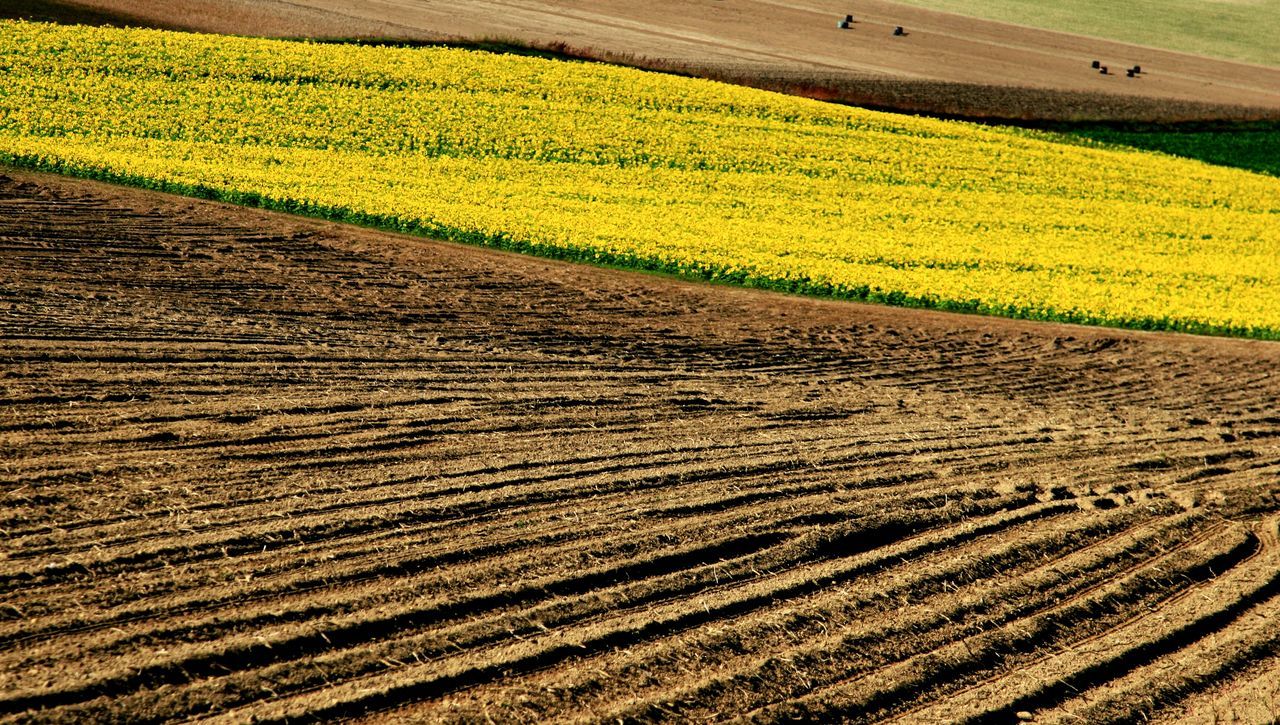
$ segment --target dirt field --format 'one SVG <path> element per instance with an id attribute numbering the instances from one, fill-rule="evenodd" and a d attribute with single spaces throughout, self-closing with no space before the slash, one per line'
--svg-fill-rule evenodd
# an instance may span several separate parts
<path id="1" fill-rule="evenodd" d="M 1273 41 L 1280 35 L 1280 0 L 1130 0 L 1122 4 L 1109 0 L 1074 0 L 1069 4 L 1047 4 L 1039 0 L 896 0 L 909 4 L 941 11 L 1170 49 L 1246 62 L 1280 66 L 1280 50 Z"/>
<path id="2" fill-rule="evenodd" d="M 1249 65 L 930 11 L 880 0 L 859 0 L 854 30 L 838 30 L 835 22 L 851 9 L 845 0 L 661 0 L 639 3 L 628 0 L 475 0 L 464 5 L 444 0 L 374 0 L 356 4 L 334 0 L 197 0 L 179 5 L 162 0 L 21 0 L 3 14 L 69 21 L 117 17 L 115 22 L 226 33 L 299 37 L 356 37 L 437 40 L 448 38 L 509 40 L 599 57 L 868 105 L 943 114 L 1010 119 L 1121 120 L 1171 120 L 1280 117 L 1280 68 Z M 1139 78 L 1126 78 L 1122 70 L 1137 63 L 1145 70 Z M 1096 58 L 1116 72 L 1103 76 L 1089 66 Z M 908 35 L 894 38 L 893 27 L 905 26 Z"/>
<path id="3" fill-rule="evenodd" d="M 1260 722 L 1280 711 L 1280 345 L 1110 331 L 833 303 L 586 268 L 10 170 L 0 183 L 0 491 L 0 720 L 156 720 L 230 714 L 237 721 L 417 718 L 455 721 L 779 719 L 1009 722 L 1025 711 L 1041 722 L 1155 719 Z"/>

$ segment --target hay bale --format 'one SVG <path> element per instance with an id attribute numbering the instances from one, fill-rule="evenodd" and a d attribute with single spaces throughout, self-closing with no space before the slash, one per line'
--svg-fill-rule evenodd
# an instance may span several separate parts
<path id="1" fill-rule="evenodd" d="M 893 36 L 904 36 L 905 34 L 904 28 L 901 26 L 896 26 L 893 32 Z"/>
<path id="2" fill-rule="evenodd" d="M 1103 75 L 1107 75 L 1109 74 L 1108 67 L 1106 66 L 1101 66 L 1099 73 Z"/>
<path id="3" fill-rule="evenodd" d="M 1126 72 L 1127 77 L 1130 78 L 1134 78 L 1136 74 L 1134 70 L 1129 68 Z"/>
<path id="4" fill-rule="evenodd" d="M 1091 66 L 1093 69 L 1097 69 L 1101 68 L 1101 63 L 1097 60 L 1093 60 Z"/>
<path id="5" fill-rule="evenodd" d="M 838 29 L 848 29 L 851 27 L 848 21 L 841 20 L 838 24 Z"/>
<path id="6" fill-rule="evenodd" d="M 1142 70 L 1140 65 L 1135 65 L 1132 69 L 1135 74 L 1141 74 Z"/>

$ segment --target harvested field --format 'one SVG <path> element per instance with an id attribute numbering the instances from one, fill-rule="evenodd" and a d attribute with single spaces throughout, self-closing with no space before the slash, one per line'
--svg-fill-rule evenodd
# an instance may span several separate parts
<path id="1" fill-rule="evenodd" d="M 1280 711 L 1274 676 L 1280 669 L 1280 375 L 1280 346 L 1258 342 L 1123 332 L 833 303 L 575 266 L 12 170 L 0 182 L 1 473 L 5 498 L 0 577 L 0 717 L 7 721 L 160 720 L 230 714 L 238 721 L 416 718 L 454 721 L 780 719 L 1007 722 L 1025 710 L 1044 722 L 1196 718 L 1253 722 Z"/>
<path id="2" fill-rule="evenodd" d="M 1280 58 L 1270 66 L 1254 65 L 938 12 L 881 0 L 860 0 L 854 30 L 838 30 L 835 21 L 851 9 L 841 0 L 664 0 L 640 3 L 623 0 L 487 0 L 470 2 L 378 0 L 355 4 L 333 0 L 194 0 L 179 5 L 161 0 L 19 0 L 0 10 L 0 17 L 29 17 L 65 21 L 108 22 L 223 33 L 284 37 L 502 41 L 661 70 L 668 70 L 867 106 L 999 120 L 1098 120 L 1165 121 L 1278 118 L 1280 107 Z M 1098 58 L 1119 72 L 1103 76 L 1089 67 Z M 1121 70 L 1137 63 L 1146 70 L 1139 79 L 1127 79 Z M 891 35 L 896 25 L 908 28 L 904 38 Z"/>
<path id="3" fill-rule="evenodd" d="M 1078 0 L 1069 6 L 1047 5 L 1037 0 L 905 0 L 906 3 L 937 10 L 1148 45 L 1261 64 L 1280 65 L 1280 57 L 1273 39 L 1280 35 L 1280 0 L 1220 0 L 1208 3 L 1197 0 L 1131 0 L 1125 3 L 1115 3 L 1108 0 Z"/>

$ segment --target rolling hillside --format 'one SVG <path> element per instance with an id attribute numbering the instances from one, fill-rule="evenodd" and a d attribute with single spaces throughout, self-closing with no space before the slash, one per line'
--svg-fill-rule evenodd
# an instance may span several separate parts
<path id="1" fill-rule="evenodd" d="M 1118 41 L 1275 67 L 1280 65 L 1280 45 L 1274 40 L 1280 36 L 1280 0 L 1222 0 L 1215 2 L 1192 0 L 1131 0 L 1121 3 L 1104 0 L 1080 0 L 1059 4 L 1024 0 L 899 0 L 904 3 L 930 9 L 1082 35 L 1113 39 Z"/>
<path id="2" fill-rule="evenodd" d="M 696 80 L 605 66 L 450 49 L 365 48 L 143 31 L 0 24 L 1 52 L 13 90 L 0 107 L 0 158 L 29 166 L 556 257 L 818 295 L 1028 318 L 1275 338 L 1280 332 L 1280 271 L 1268 262 L 1280 254 L 1280 182 L 1270 177 L 1134 151 L 1061 144 L 1015 131 L 871 112 Z"/>
<path id="3" fill-rule="evenodd" d="M 623 0 L 486 0 L 461 4 L 439 0 L 377 0 L 356 4 L 326 0 L 193 0 L 179 6 L 160 0 L 16 0 L 0 9 L 6 16 L 90 21 L 257 36 L 486 41 L 507 41 L 823 97 L 834 97 L 858 104 L 973 117 L 1168 121 L 1172 120 L 1277 117 L 1280 113 L 1280 68 L 1267 69 L 1192 54 L 1174 37 L 1163 50 L 1088 37 L 1083 29 L 1064 22 L 1054 32 L 878 0 L 862 0 L 852 5 L 841 0 L 660 0 L 640 4 Z M 1248 58 L 1275 52 L 1264 7 L 1256 3 L 1238 6 L 1250 25 L 1234 30 L 1252 44 L 1240 46 Z M 1179 19 L 1198 18 L 1236 4 L 1181 2 L 1182 13 L 1146 14 Z M 1089 68 L 1095 58 L 1118 70 L 1138 63 L 1150 71 L 1135 81 L 1120 73 L 1103 76 Z M 1130 17 L 1149 0 L 1097 15 L 1103 23 Z M 841 32 L 834 22 L 850 11 L 857 13 L 854 29 Z M 907 27 L 907 36 L 892 36 L 895 26 Z M 998 7 L 1028 7 L 1012 0 Z M 1157 29 L 1163 19 L 1147 24 Z"/>
<path id="4" fill-rule="evenodd" d="M 1023 711 L 1039 722 L 1261 722 L 1280 705 L 1279 382 L 1276 344 L 1110 331 L 809 300 L 600 270 L 60 178 L 14 174 L 0 180 L 1 330 L 0 485 L 6 493 L 0 563 L 0 721 L 23 722 L 198 720 L 524 722 L 571 719 L 676 722 L 698 719 L 1010 722 Z"/>
<path id="5" fill-rule="evenodd" d="M 564 59 L 578 53 L 709 73 L 834 100 L 857 88 L 888 98 L 1039 117 L 1255 117 L 1274 76 L 1230 76 L 1247 66 L 1163 53 L 1140 79 L 1091 75 L 1074 91 L 1056 80 L 1100 51 L 1125 59 L 1130 46 L 861 1 L 857 28 L 838 35 L 826 0 L 742 0 L 636 3 L 595 0 L 436 2 L 28 0 L 0 5 L 0 15 L 39 14 L 64 25 L 0 24 L 0 722 L 505 723 L 577 722 L 1266 723 L 1280 716 L 1280 341 L 1280 317 L 1280 181 L 1276 125 L 1063 125 L 1077 137 L 890 114 L 669 74 Z M 233 33 L 472 39 L 460 44 L 375 47 L 65 25 L 80 20 Z M 914 17 L 897 55 L 888 28 Z"/>

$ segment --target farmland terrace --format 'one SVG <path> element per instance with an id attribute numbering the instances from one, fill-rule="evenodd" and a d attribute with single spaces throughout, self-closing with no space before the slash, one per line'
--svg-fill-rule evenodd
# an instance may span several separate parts
<path id="1" fill-rule="evenodd" d="M 1039 721 L 1260 721 L 1280 710 L 1280 346 L 1268 343 L 1105 330 L 836 303 L 577 266 L 61 178 L 6 170 L 0 180 L 0 529 L 0 720 L 161 720 L 225 714 L 264 721 L 413 717 L 447 721 L 780 719 L 1008 722 L 1022 713 Z"/>

